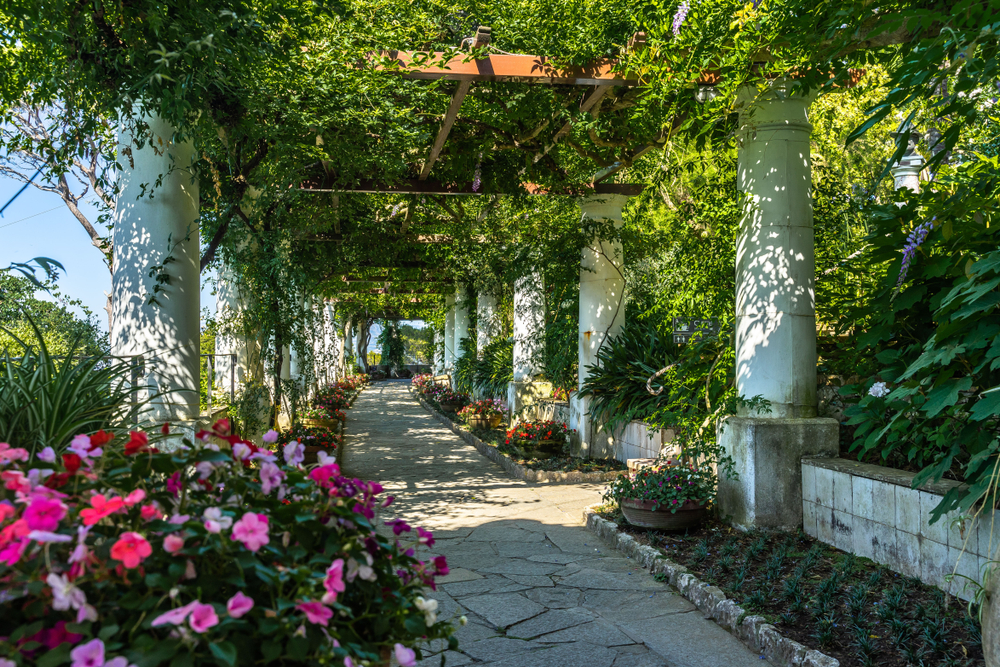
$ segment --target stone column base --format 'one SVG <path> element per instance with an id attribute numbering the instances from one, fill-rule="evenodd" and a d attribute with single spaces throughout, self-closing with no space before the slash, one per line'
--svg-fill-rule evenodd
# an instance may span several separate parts
<path id="1" fill-rule="evenodd" d="M 607 429 L 599 429 L 589 414 L 590 397 L 581 398 L 574 394 L 570 399 L 570 428 L 576 430 L 576 436 L 573 447 L 573 455 L 585 458 L 609 458 L 615 456 L 615 448 L 613 435 Z"/>
<path id="2" fill-rule="evenodd" d="M 533 418 L 533 414 L 522 417 L 522 412 L 528 407 L 535 403 L 538 399 L 549 398 L 552 394 L 552 386 L 551 382 L 533 381 L 513 381 L 508 384 L 507 399 L 507 405 L 511 418 L 511 425 L 514 425 L 515 420 L 520 421 Z"/>
<path id="3" fill-rule="evenodd" d="M 836 457 L 839 452 L 839 425 L 836 420 L 827 418 L 762 418 L 733 416 L 719 421 L 718 428 L 718 441 L 724 452 L 734 459 L 738 479 L 729 478 L 720 469 L 717 501 L 723 517 L 740 529 L 758 528 L 784 530 L 796 530 L 802 526 L 802 498 L 801 459 L 805 456 L 818 455 Z"/>

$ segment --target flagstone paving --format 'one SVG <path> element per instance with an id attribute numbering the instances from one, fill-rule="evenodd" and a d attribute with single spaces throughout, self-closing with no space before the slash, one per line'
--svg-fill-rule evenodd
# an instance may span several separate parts
<path id="1" fill-rule="evenodd" d="M 366 389 L 348 415 L 344 468 L 349 475 L 380 481 L 397 500 L 379 520 L 399 519 L 434 530 L 436 541 L 431 550 L 421 550 L 421 556 L 446 555 L 451 571 L 431 596 L 439 601 L 439 618 L 468 617 L 468 624 L 457 629 L 458 651 L 434 644 L 421 665 L 440 665 L 442 654 L 448 667 L 488 664 L 492 667 L 745 667 L 767 664 L 700 612 L 673 589 L 620 555 L 583 527 L 582 508 L 599 501 L 602 485 L 544 485 L 515 480 L 432 418 L 408 392 L 408 382 L 388 381 Z"/>

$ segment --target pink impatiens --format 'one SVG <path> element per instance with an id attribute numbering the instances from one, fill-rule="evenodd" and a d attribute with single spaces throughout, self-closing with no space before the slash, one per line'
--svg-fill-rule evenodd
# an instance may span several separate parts
<path id="1" fill-rule="evenodd" d="M 152 548 L 148 541 L 140 534 L 133 532 L 124 532 L 111 549 L 111 557 L 122 562 L 125 567 L 129 569 L 137 568 L 142 561 L 152 554 Z"/>
<path id="2" fill-rule="evenodd" d="M 346 590 L 346 586 L 344 582 L 344 559 L 335 559 L 326 571 L 326 576 L 324 580 L 324 587 L 327 591 L 322 598 L 323 604 L 332 604 L 336 601 L 338 593 L 342 593 Z"/>
<path id="3" fill-rule="evenodd" d="M 25 511 L 24 517 L 30 530 L 53 531 L 58 527 L 60 520 L 66 516 L 67 508 L 64 504 L 56 500 L 36 496 Z"/>
<path id="4" fill-rule="evenodd" d="M 239 541 L 252 552 L 257 552 L 260 548 L 269 543 L 268 527 L 269 521 L 267 515 L 251 512 L 246 512 L 241 519 L 234 524 L 231 539 Z"/>
<path id="5" fill-rule="evenodd" d="M 163 547 L 166 552 L 171 554 L 175 554 L 184 548 L 184 539 L 177 535 L 172 534 L 165 537 L 163 543 Z"/>
<path id="6" fill-rule="evenodd" d="M 297 604 L 297 609 L 305 613 L 307 620 L 311 623 L 321 625 L 326 627 L 333 615 L 333 610 L 319 602 L 313 601 Z"/>
<path id="7" fill-rule="evenodd" d="M 240 618 L 251 610 L 254 605 L 253 599 L 245 595 L 241 592 L 237 592 L 227 603 L 227 611 L 232 618 Z"/>
<path id="8" fill-rule="evenodd" d="M 193 609 L 189 618 L 189 623 L 191 627 L 195 632 L 202 633 L 219 624 L 219 619 L 213 606 L 209 604 L 198 603 Z"/>
<path id="9" fill-rule="evenodd" d="M 119 497 L 113 497 L 108 499 L 102 494 L 96 494 L 90 499 L 91 508 L 85 509 L 79 512 L 85 526 L 92 526 L 102 519 L 120 510 L 124 507 L 125 503 L 123 499 Z"/>

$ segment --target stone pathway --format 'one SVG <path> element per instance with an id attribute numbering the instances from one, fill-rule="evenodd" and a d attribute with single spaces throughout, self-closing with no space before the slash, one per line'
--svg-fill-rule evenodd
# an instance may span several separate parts
<path id="1" fill-rule="evenodd" d="M 671 587 L 658 581 L 582 527 L 582 508 L 599 501 L 602 485 L 560 485 L 532 484 L 509 478 L 503 470 L 435 421 L 408 392 L 408 382 L 390 381 L 366 389 L 348 415 L 344 468 L 349 475 L 380 481 L 397 500 L 380 519 L 401 518 L 434 531 L 436 544 L 421 556 L 446 555 L 451 571 L 432 596 L 439 601 L 439 618 L 467 615 L 468 625 L 458 628 L 459 651 L 443 651 L 447 667 L 485 663 L 494 667 L 745 667 L 767 664 L 700 612 Z M 421 665 L 441 665 L 440 654 L 425 659 Z"/>

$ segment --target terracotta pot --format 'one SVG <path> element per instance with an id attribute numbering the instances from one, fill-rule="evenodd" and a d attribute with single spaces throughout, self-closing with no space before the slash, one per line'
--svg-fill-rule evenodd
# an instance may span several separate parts
<path id="1" fill-rule="evenodd" d="M 338 429 L 340 426 L 340 419 L 302 419 L 301 422 L 303 426 L 317 428 Z"/>
<path id="2" fill-rule="evenodd" d="M 654 501 L 650 500 L 625 499 L 620 502 L 622 511 L 629 523 L 637 526 L 662 530 L 681 530 L 699 527 L 707 517 L 707 506 L 701 502 L 688 500 L 674 512 L 663 505 L 653 511 Z"/>
<path id="3" fill-rule="evenodd" d="M 457 402 L 440 402 L 439 405 L 443 411 L 448 412 L 456 413 L 464 407 L 463 403 Z"/>
<path id="4" fill-rule="evenodd" d="M 473 415 L 468 418 L 468 423 L 471 429 L 486 430 L 495 429 L 501 423 L 501 417 L 498 415 L 489 416 L 489 417 L 481 415 Z"/>
<path id="5" fill-rule="evenodd" d="M 336 448 L 330 448 L 319 446 L 305 446 L 304 461 L 302 462 L 306 465 L 309 465 L 318 463 L 318 453 L 321 451 L 325 451 L 330 455 L 336 455 Z"/>

